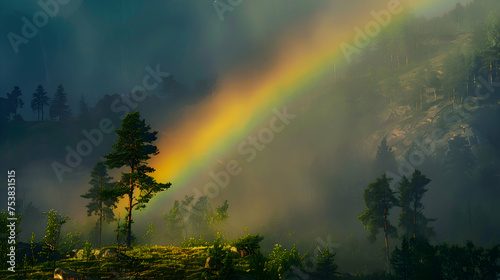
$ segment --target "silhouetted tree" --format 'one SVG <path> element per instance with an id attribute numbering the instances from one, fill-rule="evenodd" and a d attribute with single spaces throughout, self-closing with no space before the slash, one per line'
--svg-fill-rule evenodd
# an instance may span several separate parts
<path id="1" fill-rule="evenodd" d="M 38 85 L 32 99 L 31 104 L 31 108 L 33 112 L 37 111 L 37 121 L 43 120 L 44 116 L 44 108 L 45 106 L 49 106 L 49 100 L 50 100 L 42 85 Z"/>
<path id="2" fill-rule="evenodd" d="M 147 162 L 153 155 L 157 155 L 159 152 L 158 148 L 152 144 L 157 138 L 157 131 L 150 132 L 151 127 L 145 123 L 145 120 L 141 120 L 138 111 L 127 114 L 124 118 L 121 124 L 122 128 L 115 130 L 118 135 L 117 142 L 111 146 L 115 150 L 105 156 L 106 160 L 105 162 L 108 167 L 113 168 L 129 167 L 129 173 L 122 173 L 122 179 L 117 185 L 117 191 L 114 195 L 118 196 L 128 195 L 127 218 L 127 247 L 130 247 L 131 242 L 132 209 L 138 210 L 146 207 L 146 205 L 155 194 L 167 189 L 172 185 L 169 183 L 157 183 L 155 179 L 147 174 L 154 172 L 154 168 L 148 166 Z"/>
<path id="3" fill-rule="evenodd" d="M 85 96 L 82 94 L 78 104 L 79 108 L 80 115 L 84 115 L 89 112 L 89 108 L 88 104 L 85 99 Z"/>
<path id="4" fill-rule="evenodd" d="M 117 197 L 111 192 L 114 184 L 111 182 L 112 178 L 108 176 L 106 165 L 100 161 L 93 167 L 91 174 L 91 179 L 88 183 L 92 186 L 87 193 L 80 196 L 91 201 L 86 205 L 87 209 L 87 215 L 90 216 L 94 214 L 98 216 L 98 227 L 97 238 L 98 246 L 101 246 L 102 225 L 103 221 L 110 222 L 115 220 L 113 209 L 116 208 Z"/>
<path id="5" fill-rule="evenodd" d="M 412 232 L 412 237 L 427 238 L 434 235 L 433 228 L 428 227 L 428 223 L 433 220 L 425 217 L 422 212 L 423 207 L 421 200 L 424 194 L 428 191 L 425 187 L 431 180 L 429 179 L 418 170 L 415 170 L 410 183 L 406 177 L 402 178 L 399 189 L 400 195 L 399 200 L 402 210 L 399 217 L 399 225 L 406 233 L 406 238 L 409 238 L 409 233 Z"/>
<path id="6" fill-rule="evenodd" d="M 15 86 L 13 90 L 9 93 L 7 93 L 7 98 L 9 106 L 9 114 L 13 114 L 13 119 L 16 119 L 17 115 L 17 112 L 18 108 L 23 108 L 25 102 L 21 99 L 22 93 L 19 87 Z"/>
<path id="7" fill-rule="evenodd" d="M 53 119 L 64 120 L 68 119 L 71 114 L 69 107 L 67 103 L 67 94 L 64 90 L 63 86 L 59 85 L 57 89 L 56 93 L 52 101 L 50 108 L 50 118 Z"/>
<path id="8" fill-rule="evenodd" d="M 375 171 L 379 174 L 394 170 L 397 166 L 396 161 L 394 155 L 392 151 L 392 147 L 387 146 L 387 141 L 385 137 L 384 137 L 381 142 L 380 146 L 378 148 L 376 155 L 375 167 Z"/>

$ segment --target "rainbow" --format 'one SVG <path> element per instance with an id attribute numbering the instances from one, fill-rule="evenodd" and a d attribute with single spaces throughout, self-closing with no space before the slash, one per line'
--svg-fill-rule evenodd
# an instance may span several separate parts
<path id="1" fill-rule="evenodd" d="M 335 12 L 338 7 L 334 4 L 314 16 L 307 22 L 296 27 L 291 34 L 277 43 L 272 60 L 265 62 L 258 70 L 250 69 L 236 69 L 236 73 L 222 80 L 213 95 L 201 104 L 190 109 L 173 128 L 169 128 L 157 142 L 161 153 L 150 161 L 157 171 L 154 175 L 159 182 L 173 182 L 172 188 L 152 199 L 152 204 L 147 208 L 154 209 L 162 205 L 162 211 L 166 211 L 165 197 L 181 191 L 189 195 L 194 194 L 191 189 L 195 186 L 189 187 L 192 179 L 199 173 L 204 166 L 212 164 L 222 155 L 233 149 L 265 120 L 268 119 L 273 108 L 281 108 L 301 94 L 320 77 L 332 72 L 333 65 L 345 59 L 340 46 L 345 42 L 352 44 L 354 36 L 354 27 L 362 28 L 369 22 L 375 20 L 370 11 L 387 10 L 387 4 L 395 0 L 382 0 L 375 3 L 368 1 L 353 8 L 352 12 L 339 15 Z M 406 10 L 424 11 L 432 6 L 437 0 L 414 0 L 402 4 Z M 393 24 L 405 16 L 393 16 Z M 201 191 L 204 186 L 197 186 Z"/>

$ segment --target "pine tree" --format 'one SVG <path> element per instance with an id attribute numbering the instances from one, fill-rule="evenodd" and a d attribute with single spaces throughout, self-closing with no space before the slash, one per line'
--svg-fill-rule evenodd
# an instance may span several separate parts
<path id="1" fill-rule="evenodd" d="M 338 267 L 334 262 L 335 260 L 335 253 L 331 252 L 329 248 L 328 244 L 327 244 L 325 249 L 316 257 L 316 261 L 317 267 L 316 271 L 320 279 L 332 279 Z"/>
<path id="2" fill-rule="evenodd" d="M 117 184 L 121 192 L 116 193 L 116 197 L 128 195 L 127 218 L 127 247 L 130 247 L 131 241 L 132 209 L 139 210 L 145 208 L 147 204 L 154 195 L 169 188 L 172 183 L 157 183 L 155 179 L 147 174 L 154 172 L 154 168 L 148 166 L 147 162 L 151 157 L 159 153 L 158 148 L 152 144 L 157 138 L 157 131 L 150 132 L 151 127 L 145 123 L 145 120 L 140 120 L 140 114 L 136 111 L 125 116 L 121 124 L 122 128 L 115 130 L 118 135 L 118 139 L 116 143 L 112 145 L 114 151 L 105 156 L 106 160 L 106 165 L 111 168 L 116 168 L 129 167 L 129 173 L 122 173 L 122 180 Z"/>
<path id="3" fill-rule="evenodd" d="M 50 100 L 42 85 L 39 85 L 36 90 L 34 94 L 33 92 L 33 97 L 31 103 L 31 108 L 33 112 L 37 111 L 37 120 L 39 121 L 44 119 L 44 108 L 45 106 L 49 106 L 49 100 Z"/>
<path id="4" fill-rule="evenodd" d="M 389 246 L 388 237 L 393 237 L 397 236 L 397 230 L 390 222 L 388 218 L 391 208 L 395 206 L 398 202 L 394 195 L 396 193 L 390 189 L 390 183 L 392 179 L 387 177 L 385 173 L 384 173 L 381 178 L 377 178 L 375 182 L 371 183 L 364 192 L 363 198 L 367 209 L 361 214 L 358 218 L 369 232 L 368 239 L 372 242 L 376 241 L 376 236 L 381 228 L 383 229 L 385 238 L 386 256 L 389 261 Z"/>
<path id="5" fill-rule="evenodd" d="M 85 99 L 85 96 L 82 94 L 78 104 L 79 106 L 80 115 L 84 115 L 89 112 L 89 107 Z"/>
<path id="6" fill-rule="evenodd" d="M 413 220 L 412 215 L 413 212 L 411 208 L 412 197 L 411 192 L 411 182 L 404 175 L 399 183 L 399 191 L 400 195 L 399 200 L 399 205 L 402 209 L 399 216 L 399 220 L 398 225 L 404 232 L 404 238 L 408 239 L 410 237 L 413 224 Z"/>
<path id="7" fill-rule="evenodd" d="M 400 250 L 397 245 L 391 256 L 391 264 L 394 270 L 395 275 L 398 279 L 405 280 L 409 280 L 414 279 L 414 275 L 412 259 L 412 253 L 409 244 L 408 239 L 404 236 Z"/>
<path id="8" fill-rule="evenodd" d="M 25 102 L 21 99 L 22 93 L 19 87 L 15 86 L 13 90 L 9 93 L 7 93 L 7 98 L 9 106 L 9 114 L 13 114 L 13 120 L 17 118 L 18 116 L 17 112 L 18 108 L 23 108 Z"/>
<path id="9" fill-rule="evenodd" d="M 406 238 L 410 238 L 410 231 L 413 238 L 428 238 L 435 235 L 433 229 L 427 225 L 428 223 L 435 220 L 426 218 L 422 211 L 424 207 L 421 202 L 423 195 L 429 190 L 425 187 L 432 181 L 429 179 L 418 170 L 415 170 L 410 183 L 406 177 L 402 178 L 399 189 L 400 195 L 399 202 L 402 209 L 399 219 L 399 225 L 406 233 Z"/>
<path id="10" fill-rule="evenodd" d="M 53 119 L 57 119 L 61 121 L 63 120 L 67 120 L 71 114 L 69 107 L 67 103 L 67 94 L 64 90 L 63 86 L 59 85 L 57 89 L 56 93 L 52 101 L 50 108 L 50 118 Z"/>
<path id="11" fill-rule="evenodd" d="M 375 169 L 378 175 L 379 174 L 389 171 L 394 170 L 396 167 L 396 161 L 394 155 L 392 151 L 392 147 L 387 146 L 387 141 L 385 137 L 384 137 L 381 142 L 380 146 L 378 148 L 376 156 Z"/>
<path id="12" fill-rule="evenodd" d="M 98 227 L 97 238 L 98 246 L 101 247 L 101 242 L 102 226 L 103 222 L 110 222 L 115 220 L 113 209 L 116 208 L 117 197 L 113 192 L 113 183 L 111 183 L 112 178 L 108 176 L 106 165 L 100 161 L 94 167 L 91 173 L 91 179 L 88 183 L 92 186 L 87 193 L 81 196 L 81 197 L 92 200 L 87 205 L 87 215 L 90 216 L 94 214 L 98 216 Z"/>

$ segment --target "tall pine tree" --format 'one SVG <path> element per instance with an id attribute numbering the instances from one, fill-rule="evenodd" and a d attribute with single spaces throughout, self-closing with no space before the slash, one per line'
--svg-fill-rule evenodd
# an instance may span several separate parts
<path id="1" fill-rule="evenodd" d="M 381 178 L 377 178 L 375 182 L 371 183 L 365 190 L 363 196 L 366 209 L 358 218 L 369 232 L 368 238 L 371 242 L 375 242 L 379 229 L 383 229 L 384 233 L 387 260 L 389 260 L 389 244 L 388 237 L 397 237 L 397 230 L 390 222 L 388 218 L 391 208 L 398 204 L 396 197 L 394 196 L 395 192 L 390 189 L 390 183 L 392 179 L 387 177 L 385 173 L 384 173 Z"/>
<path id="2" fill-rule="evenodd" d="M 429 179 L 418 170 L 415 170 L 410 183 L 406 177 L 402 178 L 399 189 L 400 195 L 399 201 L 402 209 L 399 219 L 399 225 L 406 233 L 406 238 L 410 238 L 410 232 L 413 238 L 428 238 L 434 236 L 435 234 L 432 228 L 428 226 L 428 223 L 435 220 L 426 218 L 422 211 L 424 207 L 421 202 L 423 195 L 429 190 L 425 187 L 432 181 Z"/>
<path id="3" fill-rule="evenodd" d="M 50 108 L 50 118 L 54 120 L 54 119 L 58 119 L 59 121 L 66 120 L 70 117 L 71 113 L 69 107 L 67 103 L 67 94 L 64 90 L 63 86 L 59 85 L 57 89 L 56 93 L 52 101 Z"/>
<path id="4" fill-rule="evenodd" d="M 135 111 L 125 116 L 121 124 L 122 128 L 115 130 L 118 135 L 117 142 L 112 146 L 114 151 L 105 156 L 106 160 L 106 165 L 111 168 L 117 168 L 128 167 L 128 173 L 122 173 L 122 177 L 117 186 L 122 192 L 116 193 L 117 196 L 127 195 L 128 199 L 126 227 L 127 235 L 127 247 L 130 247 L 131 241 L 132 209 L 139 210 L 146 207 L 146 205 L 155 194 L 169 188 L 172 183 L 157 183 L 155 179 L 147 174 L 154 172 L 156 170 L 149 166 L 147 162 L 151 157 L 159 153 L 158 148 L 152 144 L 157 138 L 157 131 L 151 131 L 151 127 L 145 123 L 145 120 L 141 120 L 139 112 Z"/>
<path id="5" fill-rule="evenodd" d="M 42 85 L 38 85 L 36 89 L 35 93 L 33 93 L 33 97 L 31 103 L 31 108 L 33 112 L 37 111 L 37 120 L 39 121 L 44 119 L 44 108 L 45 106 L 49 106 L 49 97 L 47 96 L 47 92 L 44 89 Z"/>

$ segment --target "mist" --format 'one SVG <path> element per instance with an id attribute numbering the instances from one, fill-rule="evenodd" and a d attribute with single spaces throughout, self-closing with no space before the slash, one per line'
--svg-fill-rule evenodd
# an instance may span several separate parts
<path id="1" fill-rule="evenodd" d="M 262 251 L 269 254 L 278 243 L 290 250 L 295 244 L 300 252 L 313 252 L 326 241 L 335 247 L 340 272 L 367 274 L 385 267 L 382 232 L 374 244 L 366 239 L 368 228 L 358 219 L 367 206 L 363 192 L 384 173 L 393 179 L 389 187 L 396 193 L 403 176 L 410 178 L 416 168 L 430 179 L 421 209 L 436 234 L 428 239 L 433 246 L 446 242 L 463 245 L 468 239 L 480 246 L 496 246 L 500 237 L 500 221 L 494 218 L 497 208 L 499 159 L 498 134 L 498 67 L 491 35 L 499 29 L 491 22 L 499 16 L 492 11 L 500 5 L 492 1 L 395 1 L 348 1 L 241 1 L 222 13 L 216 1 L 106 1 L 72 1 L 64 5 L 25 43 L 14 45 L 7 35 L 0 43 L 0 90 L 10 93 L 15 85 L 21 87 L 24 107 L 11 112 L 11 108 L 1 105 L 7 120 L 1 127 L 2 170 L 16 170 L 18 211 L 25 213 L 19 240 L 28 243 L 32 232 L 42 238 L 46 227 L 44 212 L 54 209 L 70 218 L 62 233 L 79 231 L 89 239 L 97 217 L 87 215 L 87 201 L 80 196 L 89 191 L 92 167 L 111 152 L 119 136 L 115 133 L 126 114 L 137 111 L 159 138 L 154 142 L 160 152 L 149 159 L 155 181 L 173 184 L 169 189 L 156 194 L 143 210 L 133 212 L 132 232 L 140 244 L 152 222 L 158 232 L 149 243 L 180 246 L 180 235 L 174 239 L 166 218 L 176 201 L 207 196 L 210 210 L 227 202 L 229 218 L 219 228 L 230 241 L 249 233 L 263 235 Z M 33 14 L 42 9 L 36 1 L 0 2 L 1 34 L 22 34 L 23 17 L 33 21 Z M 45 119 L 40 121 L 29 103 L 39 83 L 52 99 L 59 84 L 63 84 L 71 116 L 63 120 L 45 107 Z M 360 47 L 359 30 L 371 22 L 379 24 L 376 36 L 364 35 L 367 43 Z M 103 244 L 115 243 L 116 222 L 103 225 Z M 216 231 L 199 231 L 189 228 L 182 238 L 214 239 Z M 120 199 L 113 214 L 124 221 L 127 199 Z M 388 164 L 379 158 L 385 139 L 394 162 Z M 387 25 L 377 23 L 374 11 L 391 11 Z M 127 167 L 109 169 L 109 175 L 117 182 Z M 401 208 L 391 210 L 389 221 L 397 226 Z M 463 138 L 467 145 L 454 152 L 453 144 Z M 387 250 L 402 246 L 397 238 L 392 238 Z M 88 112 L 80 112 L 82 97 L 88 105 Z M 464 77 L 453 69 L 466 69 Z M 457 155 L 472 156 L 468 162 Z M 7 201 L 6 193 L 1 193 L 1 201 Z"/>

